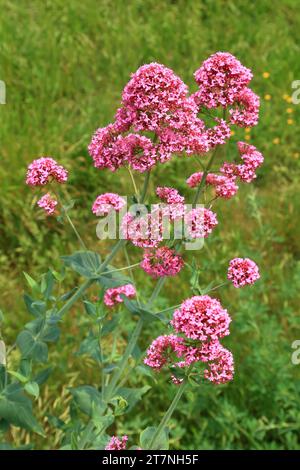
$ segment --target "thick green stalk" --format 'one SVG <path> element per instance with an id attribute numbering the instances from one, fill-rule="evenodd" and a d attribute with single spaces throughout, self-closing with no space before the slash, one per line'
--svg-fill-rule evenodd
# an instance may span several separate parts
<path id="1" fill-rule="evenodd" d="M 151 441 L 149 446 L 149 450 L 156 450 L 155 446 L 164 428 L 165 428 L 177 406 L 177 405 L 187 386 L 188 385 L 186 381 L 184 381 L 179 387 L 175 396 L 171 404 L 160 423 Z"/>
<path id="2" fill-rule="evenodd" d="M 116 370 L 113 375 L 110 383 L 107 388 L 106 397 L 107 402 L 112 397 L 114 392 L 117 387 L 120 378 L 121 378 L 123 371 L 132 352 L 137 343 L 139 337 L 141 332 L 144 325 L 144 318 L 140 317 L 133 332 L 130 340 L 127 346 L 122 359 L 120 366 Z M 161 278 L 157 283 L 149 300 L 146 305 L 146 308 L 150 308 L 154 302 L 158 295 L 165 281 L 165 278 Z"/>
<path id="3" fill-rule="evenodd" d="M 111 380 L 106 390 L 105 396 L 105 400 L 108 401 L 112 398 L 114 391 L 126 365 L 129 358 L 136 344 L 142 330 L 144 323 L 143 317 L 140 317 L 132 334 L 125 351 L 120 364 L 113 375 Z"/>

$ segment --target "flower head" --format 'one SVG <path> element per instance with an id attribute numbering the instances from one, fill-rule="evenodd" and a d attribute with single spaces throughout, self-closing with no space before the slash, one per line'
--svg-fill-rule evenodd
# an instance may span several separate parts
<path id="1" fill-rule="evenodd" d="M 48 216 L 53 215 L 55 211 L 56 207 L 58 203 L 56 199 L 53 198 L 50 194 L 51 193 L 48 193 L 41 197 L 37 202 L 37 205 L 45 211 Z"/>
<path id="2" fill-rule="evenodd" d="M 158 63 L 152 63 L 141 66 L 132 76 L 131 79 L 125 87 L 122 96 L 122 104 L 124 108 L 134 116 L 133 127 L 135 131 L 146 130 L 156 131 L 166 119 L 168 115 L 181 106 L 187 95 L 188 89 L 179 77 L 170 69 Z"/>
<path id="3" fill-rule="evenodd" d="M 260 101 L 259 97 L 249 88 L 244 88 L 239 94 L 236 98 L 235 103 L 235 108 L 230 110 L 230 122 L 240 127 L 252 127 L 258 124 Z"/>
<path id="4" fill-rule="evenodd" d="M 185 354 L 186 349 L 183 338 L 180 337 L 173 334 L 167 335 L 160 336 L 154 340 L 148 349 L 146 357 L 143 362 L 150 367 L 158 371 L 162 369 L 163 366 L 168 365 L 174 365 L 174 362 L 177 363 L 177 359 L 181 358 Z"/>
<path id="5" fill-rule="evenodd" d="M 259 269 L 255 262 L 248 258 L 235 258 L 230 261 L 228 271 L 228 279 L 232 281 L 233 284 L 237 289 L 246 285 L 252 284 L 260 278 Z"/>
<path id="6" fill-rule="evenodd" d="M 210 355 L 210 359 L 209 368 L 204 371 L 204 378 L 210 381 L 215 384 L 223 384 L 233 379 L 234 371 L 234 362 L 232 353 L 221 345 L 218 341 L 209 346 L 211 350 Z"/>
<path id="7" fill-rule="evenodd" d="M 121 286 L 107 289 L 104 296 L 104 303 L 109 307 L 113 307 L 117 304 L 123 302 L 123 297 L 122 299 L 121 295 L 127 296 L 125 297 L 131 298 L 135 296 L 136 295 L 136 291 L 133 285 L 131 284 Z"/>
<path id="8" fill-rule="evenodd" d="M 125 239 L 129 240 L 136 246 L 143 248 L 152 248 L 157 247 L 163 238 L 163 233 L 162 222 L 161 218 L 162 214 L 160 210 L 154 211 L 148 214 L 143 214 L 136 216 L 129 212 L 123 217 L 121 225 L 121 229 L 122 235 Z"/>
<path id="9" fill-rule="evenodd" d="M 171 323 L 176 332 L 185 334 L 187 338 L 203 341 L 217 340 L 229 334 L 229 326 L 231 319 L 226 309 L 223 309 L 219 301 L 218 300 L 207 295 L 195 296 L 188 299 L 183 302 L 180 308 L 175 311 Z"/>
<path id="10" fill-rule="evenodd" d="M 112 436 L 110 440 L 107 445 L 106 444 L 105 450 L 125 450 L 127 445 L 128 437 L 127 435 L 123 436 L 124 437 L 119 438 L 115 436 Z"/>
<path id="11" fill-rule="evenodd" d="M 95 215 L 100 216 L 102 216 L 107 214 L 112 210 L 114 210 L 118 212 L 121 208 L 125 206 L 126 203 L 124 199 L 117 194 L 113 193 L 106 193 L 99 195 L 94 202 L 92 207 L 92 211 Z"/>
<path id="12" fill-rule="evenodd" d="M 143 261 L 141 262 L 141 266 L 143 270 L 154 278 L 168 276 L 175 276 L 180 272 L 184 265 L 182 257 L 173 250 L 167 247 L 161 247 L 155 250 L 149 250 L 144 252 Z"/>
<path id="13" fill-rule="evenodd" d="M 101 169 L 107 168 L 112 171 L 115 171 L 126 162 L 126 154 L 122 145 L 122 136 L 118 136 L 115 128 L 113 124 L 109 124 L 108 126 L 96 130 L 88 147 L 89 153 L 93 159 L 95 167 Z"/>
<path id="14" fill-rule="evenodd" d="M 196 100 L 200 106 L 205 106 L 209 108 L 214 108 L 220 105 L 224 107 L 233 104 L 237 96 L 248 84 L 252 78 L 252 72 L 241 64 L 239 60 L 229 53 L 225 52 L 217 52 L 204 61 L 200 68 L 195 72 L 194 76 L 199 88 L 195 95 Z"/>
<path id="15" fill-rule="evenodd" d="M 201 207 L 193 209 L 186 214 L 185 218 L 185 222 L 186 226 L 187 236 L 194 239 L 201 238 L 207 238 L 214 228 L 218 223 L 215 213 L 208 209 Z"/>
<path id="16" fill-rule="evenodd" d="M 45 185 L 51 181 L 51 180 L 55 180 L 59 183 L 63 183 L 67 181 L 68 175 L 68 171 L 64 167 L 60 165 L 51 157 L 42 157 L 35 160 L 29 165 L 27 172 L 26 180 L 26 184 L 33 186 L 41 186 Z"/>

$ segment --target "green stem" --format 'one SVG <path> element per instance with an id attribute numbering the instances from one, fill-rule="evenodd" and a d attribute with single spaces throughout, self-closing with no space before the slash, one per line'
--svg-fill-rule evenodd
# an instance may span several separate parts
<path id="1" fill-rule="evenodd" d="M 137 198 L 138 200 L 138 192 L 134 177 L 132 172 L 129 166 L 128 167 L 128 171 L 130 175 L 131 180 L 133 185 L 134 191 Z"/>
<path id="2" fill-rule="evenodd" d="M 64 208 L 63 210 L 67 220 L 74 232 L 81 246 L 84 251 L 88 251 L 88 250 L 85 244 L 76 228 L 66 210 Z"/>
<path id="3" fill-rule="evenodd" d="M 109 401 L 112 397 L 117 384 L 122 374 L 128 360 L 136 344 L 142 329 L 144 322 L 143 318 L 140 317 L 132 334 L 129 342 L 127 346 L 121 362 L 117 369 L 116 369 L 108 386 L 105 395 L 106 401 Z"/>
<path id="4" fill-rule="evenodd" d="M 150 176 L 150 172 L 149 170 L 146 174 L 142 191 L 141 193 L 139 202 L 142 203 L 144 202 L 147 192 L 149 184 Z"/>
<path id="5" fill-rule="evenodd" d="M 58 312 L 57 315 L 61 318 L 72 306 L 94 282 L 94 279 L 88 279 L 88 280 L 84 282 L 81 286 L 75 293 L 63 306 Z"/>
<path id="6" fill-rule="evenodd" d="M 166 279 L 163 277 L 161 277 L 157 283 L 148 302 L 147 301 L 146 307 L 149 308 L 153 303 L 156 298 L 160 292 L 164 284 Z"/>
<path id="7" fill-rule="evenodd" d="M 220 288 L 226 285 L 230 284 L 230 281 L 228 280 L 224 282 L 218 285 L 217 285 L 205 293 L 207 294 Z"/>
<path id="8" fill-rule="evenodd" d="M 92 420 L 90 420 L 87 425 L 78 444 L 79 450 L 84 450 L 85 447 L 88 442 L 89 442 L 90 436 L 94 428 L 94 424 Z"/>
<path id="9" fill-rule="evenodd" d="M 75 234 L 78 240 L 80 245 L 84 251 L 87 251 L 87 248 L 85 244 L 80 235 L 67 211 L 61 198 L 60 195 L 52 185 L 52 189 L 59 203 L 66 218 L 68 222 Z"/>
<path id="10" fill-rule="evenodd" d="M 193 206 L 194 207 L 195 207 L 204 188 L 206 181 L 207 176 L 212 165 L 218 149 L 218 147 L 216 147 L 216 148 L 213 152 L 203 174 L 199 185 L 192 204 Z"/>
<path id="11" fill-rule="evenodd" d="M 136 263 L 131 265 L 129 264 L 128 266 L 121 268 L 116 269 L 109 271 L 106 272 L 106 275 L 117 272 L 125 270 L 130 270 L 134 267 L 135 267 L 139 266 L 141 262 Z"/>
<path id="12" fill-rule="evenodd" d="M 164 416 L 156 430 L 156 431 L 153 436 L 149 446 L 149 450 L 156 450 L 155 447 L 156 443 L 160 436 L 164 428 L 165 428 L 169 421 L 178 404 L 178 403 L 186 388 L 188 384 L 186 380 L 178 387 L 178 388 L 177 392 L 167 411 Z"/>
<path id="13" fill-rule="evenodd" d="M 141 332 L 144 325 L 144 318 L 140 317 L 133 332 L 129 342 L 124 353 L 122 360 L 119 366 L 115 371 L 109 384 L 107 388 L 106 395 L 106 401 L 109 401 L 112 397 L 114 392 L 117 387 L 118 382 L 122 375 L 123 371 L 132 352 L 137 342 Z M 165 278 L 161 278 L 157 283 L 149 300 L 146 305 L 146 308 L 150 308 L 154 302 L 158 295 L 165 281 Z"/>

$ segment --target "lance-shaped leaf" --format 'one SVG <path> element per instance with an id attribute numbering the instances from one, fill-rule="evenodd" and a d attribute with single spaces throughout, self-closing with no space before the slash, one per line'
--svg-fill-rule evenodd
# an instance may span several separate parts
<path id="1" fill-rule="evenodd" d="M 64 261 L 65 265 L 70 267 L 76 272 L 84 277 L 91 279 L 97 279 L 99 276 L 99 269 L 101 265 L 101 258 L 99 254 L 91 251 L 81 251 L 69 256 L 63 256 L 62 259 Z"/>
<path id="2" fill-rule="evenodd" d="M 25 396 L 23 392 L 18 385 L 12 384 L 0 395 L 0 417 L 12 425 L 20 427 L 37 433 L 44 436 L 43 429 L 34 416 L 32 412 L 32 404 L 30 399 Z"/>
<path id="3" fill-rule="evenodd" d="M 155 440 L 154 446 L 152 445 L 152 441 L 154 437 L 157 430 L 157 428 L 155 427 L 148 427 L 141 433 L 140 438 L 140 440 L 141 448 L 147 450 L 152 450 L 150 449 L 159 450 L 167 450 L 169 449 L 169 445 L 168 428 L 163 428 L 159 435 Z"/>

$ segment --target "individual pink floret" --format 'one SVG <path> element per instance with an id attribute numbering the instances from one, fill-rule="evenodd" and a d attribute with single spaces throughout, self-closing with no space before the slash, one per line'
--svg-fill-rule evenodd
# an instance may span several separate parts
<path id="1" fill-rule="evenodd" d="M 92 207 L 92 211 L 95 215 L 100 216 L 107 215 L 110 211 L 114 210 L 118 212 L 123 207 L 126 205 L 126 201 L 120 196 L 118 194 L 112 193 L 106 193 L 99 195 L 94 202 Z"/>
<path id="2" fill-rule="evenodd" d="M 174 276 L 178 274 L 184 266 L 184 262 L 182 258 L 176 251 L 171 249 L 167 247 L 161 247 L 157 249 L 145 251 L 143 257 L 143 261 L 141 262 L 141 266 L 143 270 L 154 278 L 169 276 Z"/>
<path id="3" fill-rule="evenodd" d="M 127 445 L 128 437 L 127 435 L 123 436 L 124 437 L 119 438 L 116 436 L 112 436 L 110 440 L 107 445 L 106 444 L 105 450 L 125 450 Z"/>
<path id="4" fill-rule="evenodd" d="M 37 201 L 37 205 L 45 211 L 48 216 L 54 215 L 56 207 L 58 203 L 58 201 L 49 194 L 51 193 L 47 193 L 40 199 Z"/>
<path id="5" fill-rule="evenodd" d="M 218 300 L 207 295 L 195 296 L 186 300 L 182 303 L 180 308 L 175 311 L 171 323 L 177 333 L 183 333 L 189 338 L 202 341 L 216 340 L 229 334 L 229 326 L 231 319 L 226 309 L 223 309 L 219 301 Z"/>
<path id="6" fill-rule="evenodd" d="M 244 287 L 242 286 L 253 284 L 260 278 L 259 269 L 255 262 L 248 258 L 235 258 L 230 261 L 228 271 L 228 276 L 227 274 L 228 279 L 232 281 L 233 285 L 237 288 Z"/>
<path id="7" fill-rule="evenodd" d="M 225 107 L 234 103 L 236 97 L 248 84 L 253 77 L 251 70 L 243 66 L 239 60 L 229 53 L 225 52 L 217 52 L 204 61 L 201 66 L 194 74 L 195 79 L 200 88 L 196 93 L 196 101 L 201 106 L 205 106 L 209 108 L 214 108 L 220 106 Z"/>
<path id="8" fill-rule="evenodd" d="M 109 307 L 113 307 L 117 304 L 123 302 L 123 297 L 122 299 L 121 295 L 124 295 L 129 298 L 135 297 L 136 293 L 135 287 L 131 284 L 121 286 L 107 289 L 104 296 L 104 303 Z"/>
<path id="9" fill-rule="evenodd" d="M 33 186 L 41 186 L 45 185 L 53 180 L 57 181 L 59 183 L 63 183 L 67 181 L 68 175 L 68 171 L 64 167 L 60 165 L 51 157 L 42 157 L 35 160 L 29 165 L 27 172 L 26 180 L 26 184 Z"/>

